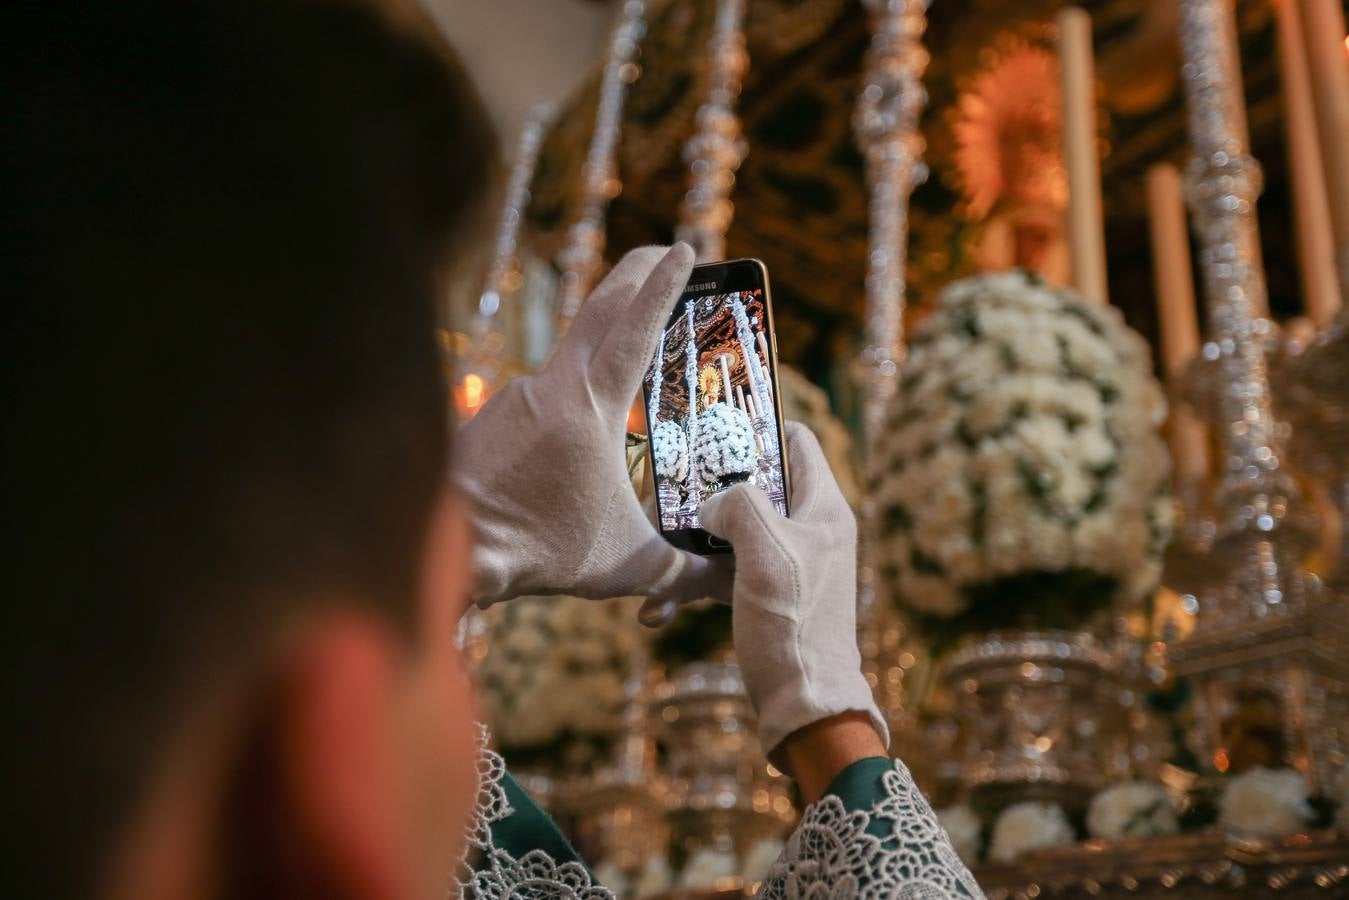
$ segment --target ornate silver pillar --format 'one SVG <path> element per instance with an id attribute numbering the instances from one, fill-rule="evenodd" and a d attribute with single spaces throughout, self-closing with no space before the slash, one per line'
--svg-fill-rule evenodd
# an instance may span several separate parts
<path id="1" fill-rule="evenodd" d="M 709 45 L 709 93 L 697 113 L 697 132 L 684 144 L 683 155 L 690 168 L 690 187 L 681 205 L 676 237 L 694 247 L 698 263 L 725 259 L 725 236 L 733 217 L 734 207 L 730 197 L 736 173 L 748 150 L 736 112 L 736 103 L 748 61 L 743 30 L 744 0 L 718 0 L 716 17 Z"/>
<path id="2" fill-rule="evenodd" d="M 1186 172 L 1186 192 L 1200 243 L 1200 262 L 1208 310 L 1209 342 L 1206 352 L 1216 353 L 1221 388 L 1218 404 L 1220 439 L 1225 455 L 1217 499 L 1219 552 L 1240 563 L 1243 581 L 1253 605 L 1249 613 L 1258 619 L 1300 606 L 1299 580 L 1288 554 L 1274 551 L 1292 535 L 1282 534 L 1298 492 L 1284 459 L 1283 448 L 1271 404 L 1264 337 L 1268 331 L 1266 290 L 1260 256 L 1255 205 L 1262 183 L 1260 166 L 1249 153 L 1231 0 L 1180 0 L 1184 82 L 1193 155 Z"/>
<path id="3" fill-rule="evenodd" d="M 872 39 L 865 62 L 865 85 L 859 97 L 854 119 L 856 136 L 865 158 L 869 193 L 869 262 L 866 283 L 866 345 L 861 356 L 864 369 L 863 416 L 867 456 L 880 433 L 885 411 L 898 386 L 898 374 L 903 355 L 903 323 L 908 225 L 908 201 L 913 188 L 926 179 L 927 169 L 922 159 L 924 144 L 918 125 L 927 96 L 921 80 L 930 56 L 919 41 L 926 27 L 926 0 L 862 0 L 871 15 Z"/>
<path id="4" fill-rule="evenodd" d="M 871 19 L 872 39 L 865 60 L 865 84 L 857 103 L 854 119 L 856 138 L 865 158 L 869 197 L 869 257 L 866 284 L 865 345 L 861 355 L 864 474 L 870 479 L 875 445 L 880 437 L 887 408 L 898 387 L 899 368 L 902 361 L 909 198 L 913 188 L 927 177 L 919 120 L 927 98 L 921 79 L 930 58 L 920 39 L 926 27 L 927 0 L 862 0 Z M 864 496 L 861 505 L 862 564 L 859 581 L 859 609 L 865 622 L 875 598 L 875 577 L 869 547 L 874 541 L 875 503 Z"/>
<path id="5" fill-rule="evenodd" d="M 498 223 L 488 275 L 470 327 L 469 363 L 491 384 L 497 373 L 481 370 L 491 367 L 503 349 L 503 339 L 497 324 L 504 299 L 520 287 L 520 262 L 517 255 L 519 235 L 530 199 L 530 189 L 542 142 L 555 111 L 551 104 L 542 103 L 532 108 L 522 129 L 506 187 L 504 207 Z"/>
<path id="6" fill-rule="evenodd" d="M 1209 328 L 1205 354 L 1216 358 L 1218 426 L 1224 458 L 1216 505 L 1215 564 L 1231 573 L 1218 604 L 1199 611 L 1195 633 L 1171 650 L 1176 674 L 1190 677 L 1195 685 L 1200 744 L 1214 769 L 1225 772 L 1242 751 L 1223 724 L 1251 703 L 1273 705 L 1284 719 L 1278 758 L 1307 772 L 1316 786 L 1344 761 L 1346 623 L 1326 606 L 1297 566 L 1309 540 L 1298 514 L 1299 493 L 1285 463 L 1283 442 L 1272 410 L 1265 348 L 1267 300 L 1257 234 L 1255 202 L 1262 186 L 1259 164 L 1250 156 L 1231 0 L 1180 0 L 1180 30 L 1184 64 L 1182 70 L 1193 156 L 1186 173 L 1186 189 L 1198 236 Z"/>
<path id="7" fill-rule="evenodd" d="M 696 445 L 698 418 L 698 355 L 696 341 L 696 302 L 689 302 L 686 307 L 686 320 L 687 339 L 685 359 L 685 373 L 688 395 L 687 420 L 687 435 L 690 463 L 685 481 L 686 499 L 681 511 L 680 527 L 690 527 L 698 509 L 701 485 L 693 460 L 694 449 Z"/>
<path id="8" fill-rule="evenodd" d="M 772 387 L 768 380 L 766 370 L 760 366 L 758 352 L 744 304 L 737 298 L 730 303 L 746 372 L 757 413 L 753 423 L 756 432 L 764 442 L 765 448 L 771 453 L 778 449 L 777 429 L 775 423 L 776 407 L 772 400 Z M 727 402 L 732 402 L 733 398 L 728 395 Z"/>
<path id="9" fill-rule="evenodd" d="M 922 157 L 925 145 L 918 126 L 927 97 L 921 79 L 930 58 L 921 41 L 926 25 L 927 0 L 861 0 L 870 17 L 872 39 L 865 60 L 864 86 L 854 111 L 854 133 L 865 160 L 869 197 L 869 251 L 866 284 L 865 344 L 859 361 L 862 382 L 863 474 L 868 484 L 874 478 L 875 448 L 882 436 L 887 410 L 899 386 L 899 371 L 903 358 L 903 324 L 908 236 L 908 202 L 913 189 L 928 176 Z M 858 607 L 859 640 L 864 672 L 890 722 L 896 752 L 914 759 L 922 744 L 907 719 L 905 680 L 915 657 L 904 646 L 908 629 L 890 604 L 876 602 L 877 578 L 873 560 L 877 523 L 877 505 L 868 489 L 860 500 Z"/>
<path id="10" fill-rule="evenodd" d="M 598 277 L 603 266 L 607 207 L 621 189 L 616 162 L 616 151 L 627 87 L 640 73 L 635 61 L 645 28 L 645 0 L 626 0 L 612 35 L 602 75 L 595 125 L 583 170 L 577 218 L 569 230 L 565 247 L 558 255 L 558 264 L 562 271 L 558 302 L 558 333 L 564 334 Z"/>

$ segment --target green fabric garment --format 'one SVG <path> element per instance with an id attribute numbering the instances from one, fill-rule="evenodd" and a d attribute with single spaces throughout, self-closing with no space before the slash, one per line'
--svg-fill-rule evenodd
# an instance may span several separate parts
<path id="1" fill-rule="evenodd" d="M 512 811 L 510 815 L 492 824 L 491 830 L 494 847 L 518 859 L 533 850 L 544 850 L 558 865 L 570 862 L 584 863 L 575 849 L 548 814 L 534 801 L 508 771 L 501 780 Z"/>
<path id="2" fill-rule="evenodd" d="M 839 798 L 848 812 L 871 809 L 883 796 L 882 777 L 893 769 L 893 761 L 887 757 L 869 757 L 850 764 L 831 782 L 825 793 Z M 868 834 L 883 838 L 887 835 L 888 823 L 884 820 L 872 818 L 866 830 Z"/>
<path id="3" fill-rule="evenodd" d="M 493 846 L 518 859 L 535 850 L 543 850 L 557 863 L 584 862 L 550 816 L 533 800 L 510 774 L 506 773 L 501 782 L 512 810 L 511 814 L 492 824 L 491 829 Z M 848 811 L 868 809 L 881 797 L 881 781 L 883 774 L 891 769 L 891 761 L 884 757 L 874 757 L 857 761 L 846 768 L 833 781 L 825 792 L 839 797 Z M 885 822 L 872 821 L 867 832 L 880 836 L 885 833 Z"/>
<path id="4" fill-rule="evenodd" d="M 771 876 L 762 882 L 758 893 L 765 900 L 783 900 L 794 895 L 825 896 L 865 888 L 885 897 L 905 893 L 937 898 L 983 898 L 977 882 L 958 858 L 939 822 L 902 762 L 874 756 L 851 764 L 835 777 L 821 800 L 804 811 L 800 829 L 789 841 Z M 494 754 L 496 765 L 483 804 L 491 810 L 482 820 L 489 830 L 478 838 L 479 858 L 471 860 L 472 877 L 461 883 L 465 897 L 516 897 L 515 891 L 552 884 L 586 900 L 613 900 L 613 894 L 599 884 L 557 826 L 501 766 Z"/>

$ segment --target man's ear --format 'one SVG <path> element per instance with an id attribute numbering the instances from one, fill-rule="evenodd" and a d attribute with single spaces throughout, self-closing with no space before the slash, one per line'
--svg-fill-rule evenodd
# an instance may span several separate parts
<path id="1" fill-rule="evenodd" d="M 222 866 L 240 865 L 253 872 L 226 871 L 221 874 L 247 893 L 256 887 L 276 896 L 384 900 L 410 896 L 412 878 L 397 763 L 396 742 L 399 644 L 385 626 L 351 612 L 308 623 L 281 664 L 274 704 L 266 718 L 270 720 L 253 740 L 240 789 L 245 795 L 230 825 L 236 858 L 222 860 Z"/>

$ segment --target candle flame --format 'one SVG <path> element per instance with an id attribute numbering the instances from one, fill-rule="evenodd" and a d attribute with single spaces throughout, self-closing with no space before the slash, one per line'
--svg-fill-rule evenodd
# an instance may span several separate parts
<path id="1" fill-rule="evenodd" d="M 488 397 L 488 387 L 485 379 L 477 373 L 468 373 L 454 389 L 453 394 L 454 403 L 461 420 L 466 420 L 476 414 Z"/>

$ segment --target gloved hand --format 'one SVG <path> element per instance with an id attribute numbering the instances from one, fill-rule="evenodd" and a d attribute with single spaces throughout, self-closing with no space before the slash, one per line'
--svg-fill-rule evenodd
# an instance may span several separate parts
<path id="1" fill-rule="evenodd" d="M 887 727 L 863 674 L 856 632 L 856 554 L 857 532 L 855 517 L 841 493 L 816 438 L 804 425 L 790 421 L 786 427 L 790 477 L 790 518 L 783 518 L 760 489 L 745 483 L 707 499 L 699 509 L 703 528 L 733 544 L 735 560 L 733 611 L 734 646 L 745 683 L 757 713 L 761 744 L 770 757 L 790 733 L 818 721 L 849 710 L 868 713 L 884 745 L 890 740 Z"/>
<path id="2" fill-rule="evenodd" d="M 591 598 L 643 595 L 677 601 L 704 595 L 713 584 L 705 584 L 712 568 L 707 560 L 676 549 L 664 540 L 644 514 L 627 474 L 624 442 L 628 412 L 655 351 L 656 343 L 691 272 L 694 256 L 687 244 L 670 248 L 646 247 L 627 254 L 588 298 L 542 373 L 513 379 L 458 431 L 452 475 L 456 484 L 471 500 L 477 535 L 474 600 L 481 606 L 520 595 L 565 594 Z"/>

